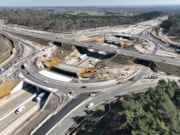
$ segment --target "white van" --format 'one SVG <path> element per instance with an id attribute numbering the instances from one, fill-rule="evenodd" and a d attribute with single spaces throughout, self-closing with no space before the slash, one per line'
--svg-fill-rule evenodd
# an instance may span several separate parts
<path id="1" fill-rule="evenodd" d="M 94 103 L 92 102 L 86 105 L 87 108 L 92 108 L 90 107 L 94 106 Z"/>
<path id="2" fill-rule="evenodd" d="M 21 106 L 14 112 L 17 114 L 22 112 L 25 108 L 25 106 Z"/>

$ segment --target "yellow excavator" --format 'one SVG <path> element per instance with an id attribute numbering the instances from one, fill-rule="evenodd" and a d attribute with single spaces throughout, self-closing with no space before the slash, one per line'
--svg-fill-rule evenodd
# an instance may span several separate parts
<path id="1" fill-rule="evenodd" d="M 52 58 L 52 59 L 44 61 L 43 63 L 45 67 L 49 68 L 61 62 L 61 59 L 57 58 Z"/>
<path id="2" fill-rule="evenodd" d="M 80 78 L 89 78 L 93 77 L 102 78 L 102 74 L 101 73 L 96 71 L 96 69 L 92 68 L 84 68 L 83 70 L 77 73 L 77 77 Z"/>
<path id="3" fill-rule="evenodd" d="M 130 41 L 126 41 L 122 40 L 124 41 L 120 41 L 120 45 L 121 47 L 132 46 L 134 44 Z"/>

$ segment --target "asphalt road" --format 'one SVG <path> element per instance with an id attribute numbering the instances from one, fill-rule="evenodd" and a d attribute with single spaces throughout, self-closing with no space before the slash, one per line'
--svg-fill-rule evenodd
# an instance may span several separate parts
<path id="1" fill-rule="evenodd" d="M 37 104 L 37 103 L 31 100 L 25 104 L 23 105 L 26 107 L 24 111 L 18 114 L 15 113 L 15 111 L 12 112 L 8 115 L 9 116 L 4 119 L 0 121 L 0 126 L 1 124 L 0 129 L 0 133 L 2 131 L 9 126 L 15 121 L 19 118 L 32 107 Z M 20 122 L 16 124 L 17 126 Z M 11 128 L 10 126 L 9 128 Z"/>
<path id="2" fill-rule="evenodd" d="M 146 84 L 144 85 L 136 86 L 128 85 L 131 87 L 126 87 L 119 89 L 118 89 L 111 91 L 105 92 L 98 96 L 94 98 L 91 97 L 91 98 L 92 99 L 87 102 L 85 102 L 78 106 L 78 108 L 74 109 L 72 112 L 67 115 L 54 126 L 47 134 L 48 135 L 63 135 L 71 125 L 75 122 L 74 119 L 74 118 L 82 116 L 85 112 L 87 110 L 86 105 L 87 103 L 92 102 L 96 105 L 100 104 L 101 103 L 108 101 L 106 100 L 114 99 L 116 97 L 129 94 L 134 92 L 138 90 L 150 87 L 153 87 L 157 85 L 155 84 Z"/>
<path id="3" fill-rule="evenodd" d="M 23 70 L 21 70 L 24 76 L 30 80 L 33 81 L 35 81 L 37 85 L 42 86 L 46 86 L 50 88 L 66 90 L 69 90 L 67 91 L 74 89 L 78 91 L 94 91 L 92 90 L 107 88 L 106 83 L 101 83 L 101 86 L 100 83 L 78 84 L 73 83 L 72 85 L 68 85 L 68 83 L 56 81 L 52 79 L 45 77 L 37 73 L 37 69 L 34 67 L 32 62 L 30 62 L 27 71 Z M 111 53 L 122 54 L 131 56 L 146 60 L 158 61 L 159 62 L 166 63 L 174 65 L 180 65 L 180 61 L 172 58 L 168 58 L 149 54 L 143 54 L 136 52 L 120 49 L 118 51 L 118 49 L 105 46 L 91 44 L 77 41 L 65 39 L 57 39 L 53 37 L 49 37 L 48 35 L 48 38 L 51 38 L 51 40 L 60 40 L 60 42 L 62 42 L 69 43 L 74 45 L 86 47 L 90 48 L 94 48 L 98 50 L 104 50 Z M 43 38 L 47 38 L 47 35 L 45 35 L 34 33 L 30 33 L 30 37 L 31 36 Z M 11 31 L 19 32 L 18 29 L 13 29 L 8 27 L 4 29 Z M 24 34 L 29 34 L 27 31 L 21 31 L 23 35 Z M 50 83 L 44 83 L 44 81 L 42 80 L 46 80 Z M 149 41 L 147 38 L 146 40 L 149 42 Z M 112 86 L 107 86 L 110 87 Z M 32 54 L 31 56 L 33 56 Z M 97 86 L 98 84 L 98 88 Z"/>
<path id="4" fill-rule="evenodd" d="M 33 62 L 36 56 L 33 57 L 29 62 L 26 63 L 28 64 L 27 69 L 21 69 L 21 71 L 25 77 L 29 79 L 30 80 L 34 81 L 34 83 L 40 87 L 45 86 L 48 88 L 60 89 L 66 91 L 74 90 L 80 92 L 84 91 L 89 92 L 101 90 L 104 90 L 109 89 L 114 87 L 114 85 L 118 82 L 114 81 L 114 83 L 112 80 L 111 84 L 109 83 L 107 82 L 109 81 L 99 82 L 83 83 L 84 84 L 78 83 L 74 83 L 72 82 L 70 86 L 69 83 L 60 81 L 53 79 L 51 79 L 42 75 L 37 73 L 38 72 L 36 68 L 33 64 Z M 154 45 L 154 48 L 151 53 L 154 55 L 158 48 L 157 47 L 157 46 Z M 139 75 L 140 77 L 142 73 L 143 74 L 145 69 L 143 70 L 142 70 L 140 75 Z M 48 83 L 46 83 L 44 81 L 45 79 Z M 150 43 L 152 42 L 147 39 Z M 137 54 L 139 54 L 138 52 Z M 38 55 L 37 53 L 36 55 Z M 73 65 L 72 67 L 74 67 Z"/>
<path id="5" fill-rule="evenodd" d="M 20 56 L 23 54 L 23 49 L 24 49 L 22 45 L 20 45 L 16 39 L 6 33 L 2 31 L 0 31 L 0 33 L 12 41 L 12 45 L 13 43 L 14 45 L 17 49 L 16 51 L 17 51 L 15 56 L 14 57 L 12 61 L 7 62 L 7 64 L 2 66 L 2 67 L 4 70 L 4 71 L 8 69 L 8 68 L 12 66 L 13 62 L 14 64 L 15 62 L 18 58 Z"/>
<path id="6" fill-rule="evenodd" d="M 180 66 L 180 61 L 177 59 L 169 58 L 167 57 L 157 56 L 149 54 L 141 54 L 137 52 L 130 51 L 122 49 L 118 49 L 118 50 L 115 48 L 104 46 L 88 43 L 78 41 L 70 39 L 59 39 L 51 35 L 51 36 L 43 34 L 35 33 L 30 32 L 19 29 L 17 29 L 9 27 L 3 27 L 3 30 L 11 32 L 17 33 L 34 37 L 48 40 L 53 41 L 55 41 L 68 44 L 87 48 L 92 48 L 97 50 L 104 51 L 111 53 L 119 54 L 123 54 L 134 57 L 144 60 L 148 60 L 153 61 L 165 63 L 173 65 Z M 104 32 L 100 32 L 97 34 L 104 34 Z M 131 36 L 133 35 L 128 35 Z M 135 36 L 134 34 L 133 36 Z M 140 37 L 139 35 L 138 37 Z"/>
<path id="7" fill-rule="evenodd" d="M 103 46 L 92 44 L 66 39 L 56 39 L 58 38 L 52 36 L 34 33 L 30 33 L 26 31 L 19 31 L 18 29 L 4 28 L 5 30 L 31 36 L 34 37 L 45 39 L 49 39 L 49 40 L 61 42 L 70 44 L 83 47 L 96 49 L 97 50 L 101 50 L 112 53 L 119 54 L 127 55 L 131 56 L 145 60 L 156 61 L 173 65 L 177 65 L 180 66 L 180 61 L 175 59 L 147 54 L 141 54 L 137 52 L 130 51 L 121 49 L 117 49 L 110 47 Z M 112 86 L 106 87 L 108 86 L 96 87 L 97 86 L 91 84 L 87 84 L 87 89 L 84 90 L 90 90 L 90 91 L 94 90 L 94 89 L 98 91 L 101 89 L 109 89 L 110 90 L 106 92 L 102 94 L 102 95 L 92 101 L 96 104 L 98 104 L 103 101 L 114 97 L 114 95 L 123 94 L 127 94 L 135 90 L 135 88 L 129 88 L 123 87 L 120 85 Z M 37 132 L 38 135 L 38 133 L 42 134 L 46 133 L 48 129 L 49 129 L 56 123 L 61 119 L 71 110 L 85 99 L 88 97 L 84 96 L 84 97 L 85 98 L 80 101 L 81 97 L 73 101 L 72 101 L 60 111 L 57 115 L 53 117 L 48 121 L 46 126 L 43 125 Z M 46 85 L 49 87 L 54 87 L 57 82 L 49 79 L 50 83 L 46 84 L 42 81 L 48 78 L 43 78 L 42 76 L 38 75 L 34 67 L 29 67 L 27 71 L 27 69 L 22 70 L 22 72 L 25 76 L 31 80 L 35 80 L 38 84 L 42 85 Z M 56 87 L 58 89 L 71 90 L 75 88 L 80 91 L 82 90 L 84 91 L 79 84 L 74 84 L 70 86 L 64 83 L 63 85 L 62 83 Z M 58 134 L 66 130 L 61 129 Z M 67 128 L 70 124 L 64 127 L 64 122 L 62 127 Z M 78 112 L 78 116 L 83 113 Z M 143 73 L 145 69 L 144 69 L 140 72 Z M 78 109 L 76 109 L 76 111 L 81 111 Z M 102 34 L 102 32 L 101 32 L 97 34 Z M 27 74 L 29 71 L 30 75 Z M 115 90 L 115 92 L 113 91 L 111 90 Z M 84 109 L 84 105 L 82 108 Z M 91 33 L 90 35 L 87 36 L 91 36 Z"/>
<path id="8" fill-rule="evenodd" d="M 10 35 L 3 31 L 0 31 L 2 35 L 3 34 L 6 37 L 11 40 L 14 45 L 16 49 L 15 55 L 13 59 L 9 60 L 6 64 L 1 67 L 2 68 L 4 69 L 3 73 L 1 73 L 1 77 L 2 75 L 3 79 L 6 79 L 15 73 L 19 68 L 19 66 L 20 62 L 18 62 L 25 52 L 25 50 L 26 48 L 24 47 L 28 46 L 31 50 L 30 54 L 34 54 L 35 50 L 34 47 L 30 46 L 31 45 L 24 43 L 26 42 L 23 42 L 16 38 Z M 9 71 L 10 67 L 12 71 L 13 69 L 13 72 L 10 71 L 9 73 Z M 30 55 L 26 53 L 25 56 Z"/>
<path id="9" fill-rule="evenodd" d="M 8 116 L 10 113 L 15 111 L 18 107 L 19 106 L 31 97 L 33 96 L 33 94 L 29 92 L 24 91 L 22 92 L 18 95 L 14 97 L 8 101 L 4 103 L 4 104 L 0 106 L 0 111 L 1 109 L 0 114 L 0 121 Z"/>
<path id="10" fill-rule="evenodd" d="M 44 135 L 59 121 L 65 116 L 75 107 L 83 101 L 88 98 L 89 94 L 90 93 L 83 93 L 85 94 L 81 94 L 74 99 L 72 100 L 59 111 L 56 115 L 52 117 L 44 124 L 33 134 L 35 135 Z"/>
<path id="11" fill-rule="evenodd" d="M 38 73 L 36 67 L 35 68 L 30 60 L 27 67 L 27 69 L 21 69 L 21 73 L 27 78 L 30 80 L 32 80 L 37 86 L 42 87 L 47 87 L 47 89 L 50 88 L 59 89 L 64 91 L 68 91 L 75 90 L 79 92 L 85 92 L 83 91 L 89 92 L 96 91 L 100 89 L 102 90 L 105 89 L 113 87 L 117 82 L 117 81 L 113 80 L 115 81 L 109 80 L 111 81 L 100 82 L 82 83 L 73 83 L 72 81 L 70 86 L 68 82 L 65 82 L 49 78 L 42 75 Z M 44 81 L 44 80 L 48 81 L 48 83 Z M 82 86 L 86 86 L 85 88 Z"/>

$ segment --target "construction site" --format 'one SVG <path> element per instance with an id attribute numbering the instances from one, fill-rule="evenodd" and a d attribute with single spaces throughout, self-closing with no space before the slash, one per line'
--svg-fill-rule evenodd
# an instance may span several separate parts
<path id="1" fill-rule="evenodd" d="M 114 79 L 118 80 L 122 80 L 129 77 L 137 71 L 139 66 L 134 63 L 134 58 L 129 57 L 124 55 L 116 55 L 108 53 L 102 51 L 98 51 L 91 48 L 82 48 L 73 46 L 69 48 L 64 45 L 59 45 L 61 46 L 56 46 L 51 49 L 51 53 L 47 53 L 44 50 L 44 55 L 40 56 L 36 58 L 35 64 L 39 70 L 48 70 L 54 72 L 58 74 L 62 77 L 62 75 L 68 77 L 68 81 L 73 81 L 79 83 L 89 81 L 102 81 Z M 118 48 L 134 49 L 137 51 L 142 51 L 150 49 L 150 46 L 145 42 L 133 37 L 123 36 L 114 33 L 112 34 L 102 35 L 79 38 L 78 40 L 101 45 L 112 46 Z"/>

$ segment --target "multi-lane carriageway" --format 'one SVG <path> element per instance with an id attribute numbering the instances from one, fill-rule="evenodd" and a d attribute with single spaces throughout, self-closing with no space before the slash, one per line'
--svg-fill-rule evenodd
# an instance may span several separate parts
<path id="1" fill-rule="evenodd" d="M 168 64 L 173 65 L 180 66 L 180 60 L 173 58 L 158 56 L 150 54 L 142 54 L 137 52 L 121 49 L 114 48 L 105 46 L 98 45 L 90 43 L 81 42 L 73 39 L 60 39 L 55 36 L 51 35 L 37 33 L 26 31 L 22 29 L 10 28 L 12 27 L 5 26 L 1 26 L 1 29 L 5 31 L 21 34 L 34 37 L 37 38 L 45 39 L 47 40 L 59 42 L 68 44 L 69 45 L 73 45 L 81 47 L 90 48 L 92 48 L 96 50 L 105 51 L 110 53 L 121 54 L 130 56 L 138 58 L 143 60 L 154 61 Z M 96 35 L 100 35 L 105 34 L 104 32 L 96 32 Z M 143 36 L 143 39 L 148 41 L 148 39 L 145 39 Z M 135 37 L 137 36 L 132 35 Z M 137 37 L 141 38 L 140 36 Z M 127 36 L 126 34 L 125 36 Z M 129 36 L 131 36 L 130 34 Z"/>
<path id="2" fill-rule="evenodd" d="M 170 58 L 163 57 L 147 54 L 141 54 L 137 52 L 135 52 L 119 49 L 119 50 L 107 47 L 103 47 L 103 46 L 85 43 L 77 41 L 66 39 L 56 39 L 56 37 L 49 38 L 52 37 L 47 35 L 42 35 L 34 33 L 26 32 L 27 31 L 21 32 L 23 31 L 18 31 L 19 34 L 24 34 L 30 36 L 46 39 L 53 40 L 51 41 L 56 41 L 66 43 L 72 44 L 73 45 L 85 47 L 89 48 L 93 48 L 99 50 L 103 50 L 111 53 L 122 54 L 131 56 L 136 57 L 142 59 L 157 61 L 159 62 L 166 63 L 174 65 L 180 65 L 179 60 L 174 59 Z M 113 92 L 111 94 L 107 93 L 103 93 L 105 94 L 101 96 L 105 99 L 103 101 L 108 99 L 111 97 L 104 97 L 107 96 L 107 95 L 112 97 L 112 96 Z M 114 90 L 116 89 L 116 92 L 118 92 L 118 94 L 117 93 L 115 94 L 113 96 L 119 94 L 119 86 L 116 86 L 116 88 L 112 87 L 108 89 L 110 89 L 110 90 L 114 89 Z M 121 86 L 122 89 L 123 87 L 123 92 L 127 94 L 128 90 L 124 88 L 128 85 L 124 85 L 126 86 Z M 72 124 L 68 124 L 67 126 L 62 126 L 67 128 L 67 127 Z M 44 132 L 45 127 L 42 127 L 41 134 L 43 129 Z M 37 82 L 42 84 L 44 83 L 42 79 L 42 82 Z M 99 99 L 98 103 L 102 101 L 102 99 Z M 62 128 L 59 130 L 57 131 L 62 131 Z M 133 92 L 135 88 L 133 86 Z M 57 119 L 56 116 L 54 119 L 58 120 Z M 13 31 L 12 29 L 12 31 L 10 30 L 12 33 Z M 26 70 L 23 71 L 26 72 Z M 71 103 L 74 104 L 74 103 L 75 102 Z M 79 112 L 78 115 L 80 114 Z M 100 32 L 99 34 L 101 34 Z M 140 89 L 139 87 L 138 89 Z M 93 102 L 95 102 L 94 100 Z M 78 110 L 77 108 L 76 110 Z M 8 32 L 8 29 L 7 30 Z M 152 84 L 151 85 L 152 87 Z M 51 124 L 52 126 L 52 123 Z"/>

